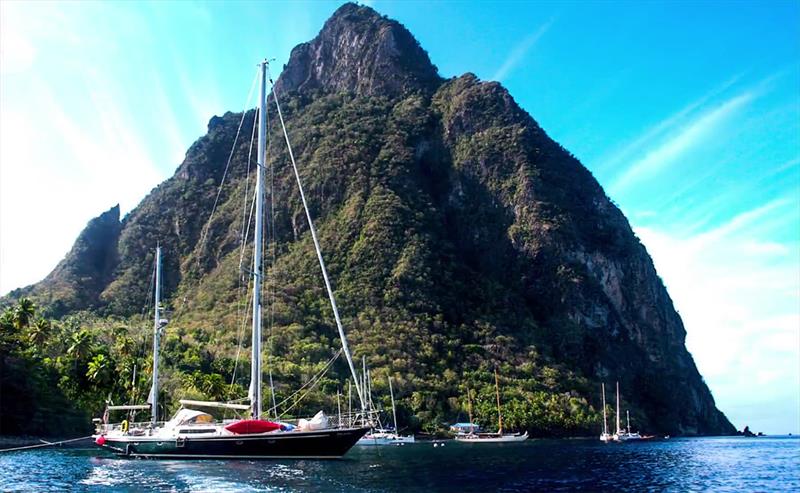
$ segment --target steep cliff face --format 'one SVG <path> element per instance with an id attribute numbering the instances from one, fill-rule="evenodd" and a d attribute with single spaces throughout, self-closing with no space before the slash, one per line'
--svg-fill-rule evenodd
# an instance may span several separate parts
<path id="1" fill-rule="evenodd" d="M 32 296 L 48 308 L 51 315 L 57 317 L 76 310 L 96 308 L 101 306 L 100 294 L 113 277 L 113 273 L 118 261 L 117 244 L 121 229 L 119 204 L 90 221 L 78 237 L 69 253 L 44 280 L 34 285 L 12 291 L 8 297 L 15 298 L 23 296 Z"/>
<path id="2" fill-rule="evenodd" d="M 465 380 L 477 386 L 496 364 L 502 371 L 509 409 L 517 409 L 521 425 L 551 433 L 558 431 L 537 416 L 557 411 L 532 405 L 544 394 L 567 415 L 584 405 L 598 411 L 600 381 L 621 383 L 624 400 L 642 429 L 675 433 L 725 434 L 735 431 L 716 405 L 685 347 L 685 329 L 645 249 L 589 171 L 545 133 L 500 84 L 480 81 L 471 73 L 444 82 L 408 30 L 368 8 L 347 4 L 337 11 L 314 40 L 296 47 L 278 82 L 284 112 L 343 315 L 356 353 L 368 355 L 371 366 L 395 375 L 406 411 L 427 420 L 450 419 L 461 411 Z M 92 223 L 57 269 L 31 291 L 42 303 L 61 303 L 62 311 L 87 307 L 115 315 L 137 314 L 146 299 L 153 247 L 159 241 L 165 249 L 165 290 L 175 309 L 173 326 L 198 327 L 235 350 L 235 327 L 240 233 L 246 225 L 244 190 L 252 190 L 252 168 L 247 165 L 247 142 L 240 141 L 212 219 L 208 221 L 241 114 L 212 118 L 208 134 L 197 141 L 174 176 L 156 188 L 119 225 L 118 211 L 89 250 L 84 237 L 94 238 Z M 274 172 L 276 254 L 268 275 L 276 293 L 277 346 L 289 353 L 299 347 L 336 347 L 332 325 L 299 199 L 278 128 L 272 128 L 269 165 Z M 252 114 L 246 116 L 241 135 L 251 135 Z M 576 418 L 572 432 L 585 431 L 588 422 Z M 63 285 L 88 297 L 68 296 Z M 287 381 L 300 376 L 287 370 Z"/>

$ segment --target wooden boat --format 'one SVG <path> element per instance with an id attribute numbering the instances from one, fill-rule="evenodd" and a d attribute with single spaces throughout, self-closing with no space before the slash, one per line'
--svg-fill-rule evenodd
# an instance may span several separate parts
<path id="1" fill-rule="evenodd" d="M 521 442 L 527 439 L 528 435 L 527 431 L 523 433 L 508 434 L 503 432 L 502 416 L 499 392 L 499 379 L 496 368 L 493 376 L 495 376 L 496 398 L 498 414 L 498 433 L 476 433 L 471 430 L 469 433 L 460 433 L 456 434 L 455 438 L 458 442 L 467 443 L 500 443 Z M 471 392 L 468 388 L 468 408 L 470 423 L 473 423 L 471 399 Z"/>

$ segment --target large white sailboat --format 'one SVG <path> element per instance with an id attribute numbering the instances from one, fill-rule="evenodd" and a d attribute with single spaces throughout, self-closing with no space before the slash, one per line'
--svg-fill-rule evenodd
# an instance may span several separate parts
<path id="1" fill-rule="evenodd" d="M 158 356 L 160 335 L 165 323 L 160 314 L 161 248 L 156 251 L 156 265 L 153 375 L 149 406 L 109 406 L 103 418 L 98 420 L 95 441 L 98 446 L 124 457 L 152 458 L 226 459 L 231 458 L 263 459 L 276 458 L 338 458 L 345 454 L 371 427 L 355 423 L 368 423 L 365 390 L 359 384 L 311 216 L 308 208 L 274 85 L 271 92 L 275 103 L 325 285 L 334 315 L 344 355 L 354 380 L 361 407 L 360 419 L 327 416 L 321 411 L 311 419 L 301 419 L 295 425 L 262 419 L 262 303 L 261 299 L 263 279 L 262 250 L 264 235 L 263 221 L 266 183 L 267 94 L 268 64 L 266 60 L 259 64 L 258 143 L 255 200 L 255 230 L 252 278 L 253 283 L 251 365 L 249 396 L 249 404 L 238 402 L 216 402 L 181 400 L 181 407 L 171 419 L 165 422 L 158 421 Z M 108 411 L 134 411 L 151 407 L 151 421 L 144 423 L 108 423 Z M 240 418 L 216 422 L 210 413 L 197 409 L 224 409 L 245 414 Z"/>

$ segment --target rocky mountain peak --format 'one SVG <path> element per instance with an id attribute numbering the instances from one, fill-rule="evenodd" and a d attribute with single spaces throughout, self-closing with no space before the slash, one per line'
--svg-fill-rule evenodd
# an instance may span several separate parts
<path id="1" fill-rule="evenodd" d="M 324 25 L 317 37 L 294 48 L 278 82 L 279 89 L 283 91 L 305 91 L 322 90 L 328 92 L 338 92 L 342 91 L 371 96 L 378 95 L 392 97 L 412 92 L 430 93 L 442 82 L 437 70 L 412 34 L 400 23 L 379 14 L 372 8 L 351 3 L 347 3 L 338 9 Z"/>

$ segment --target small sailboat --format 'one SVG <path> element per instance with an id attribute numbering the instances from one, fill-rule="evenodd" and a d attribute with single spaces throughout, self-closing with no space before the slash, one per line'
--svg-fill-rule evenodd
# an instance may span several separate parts
<path id="1" fill-rule="evenodd" d="M 296 425 L 262 419 L 262 372 L 261 368 L 263 259 L 262 248 L 264 240 L 263 215 L 265 183 L 267 122 L 266 90 L 268 77 L 268 64 L 266 60 L 259 64 L 260 93 L 258 112 L 258 150 L 256 178 L 255 223 L 253 266 L 252 334 L 250 388 L 248 397 L 249 403 L 180 400 L 181 407 L 169 421 L 158 422 L 158 355 L 160 334 L 164 324 L 160 316 L 161 250 L 156 251 L 155 313 L 153 375 L 150 397 L 151 419 L 150 423 L 128 423 L 108 424 L 108 411 L 122 409 L 109 406 L 97 426 L 94 438 L 97 445 L 119 456 L 162 459 L 262 459 L 285 458 L 340 458 L 369 430 L 370 426 L 356 426 L 356 419 L 330 418 L 321 411 L 312 418 L 299 420 Z M 337 326 L 342 347 L 339 354 L 344 353 L 352 376 L 356 374 L 311 217 L 308 209 L 274 86 L 272 92 L 310 230 Z M 215 421 L 212 415 L 195 408 L 214 408 L 247 413 L 245 418 Z M 365 393 L 356 380 L 356 389 L 361 405 L 361 422 L 366 422 Z M 126 406 L 130 412 L 147 406 Z"/>
<path id="2" fill-rule="evenodd" d="M 608 433 L 607 418 L 606 404 L 605 395 L 604 383 L 601 383 L 602 400 L 603 412 L 603 431 L 600 436 L 600 441 L 607 443 L 612 440 L 612 435 Z"/>
<path id="3" fill-rule="evenodd" d="M 507 434 L 503 432 L 502 416 L 499 392 L 499 378 L 496 368 L 494 373 L 495 379 L 496 398 L 498 414 L 498 433 L 476 433 L 471 428 L 469 433 L 459 433 L 455 435 L 455 440 L 466 443 L 499 443 L 520 442 L 525 440 L 529 437 L 527 431 L 523 433 Z M 470 423 L 473 423 L 471 399 L 471 393 L 468 388 L 468 410 Z"/>
<path id="4" fill-rule="evenodd" d="M 415 443 L 415 437 L 412 435 L 399 435 L 398 431 L 395 402 L 394 397 L 391 377 L 387 377 L 388 381 L 392 405 L 393 429 L 387 429 L 380 426 L 371 430 L 358 440 L 357 445 L 369 446 L 384 445 L 402 445 L 411 443 Z M 371 398 L 367 398 L 368 402 L 371 404 Z M 367 389 L 371 389 L 371 385 L 367 385 Z M 366 373 L 369 379 L 369 372 Z"/>
<path id="5" fill-rule="evenodd" d="M 612 437 L 613 440 L 617 442 L 623 442 L 641 440 L 644 438 L 637 432 L 630 432 L 630 424 L 629 411 L 626 411 L 627 419 L 627 427 L 623 430 L 620 424 L 620 409 L 619 384 L 617 381 L 616 386 L 616 432 Z"/>

